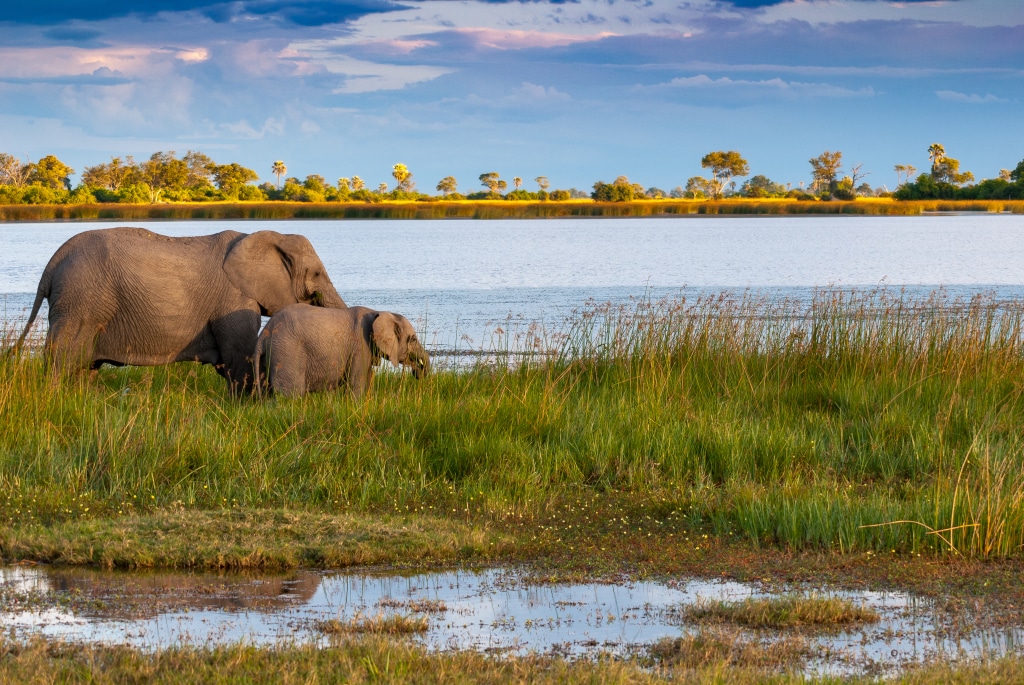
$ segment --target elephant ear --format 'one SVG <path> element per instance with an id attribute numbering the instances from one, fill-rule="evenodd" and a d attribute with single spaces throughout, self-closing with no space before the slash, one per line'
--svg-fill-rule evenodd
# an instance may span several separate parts
<path id="1" fill-rule="evenodd" d="M 223 268 L 230 282 L 245 295 L 257 301 L 269 316 L 282 308 L 299 301 L 296 292 L 296 280 L 302 247 L 301 236 L 286 235 L 271 231 L 260 231 L 240 238 L 230 247 L 223 262 Z"/>
<path id="2" fill-rule="evenodd" d="M 400 332 L 399 323 L 391 312 L 380 312 L 374 321 L 372 327 L 372 340 L 377 349 L 394 365 L 398 368 L 402 357 L 399 350 L 400 340 Z"/>

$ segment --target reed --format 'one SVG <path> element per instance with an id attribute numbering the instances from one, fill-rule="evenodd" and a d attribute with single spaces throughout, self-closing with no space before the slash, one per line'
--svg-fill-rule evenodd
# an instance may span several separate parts
<path id="1" fill-rule="evenodd" d="M 480 201 L 386 201 L 378 203 L 224 202 L 192 203 L 164 203 L 152 205 L 106 204 L 82 205 L 0 205 L 0 221 L 150 220 L 307 219 L 512 219 L 675 216 L 684 215 L 793 215 L 816 214 L 859 215 L 914 215 L 942 212 L 1024 213 L 1024 201 L 983 200 L 975 201 L 898 201 L 882 198 L 827 202 L 811 201 L 729 199 L 716 201 L 674 200 L 643 200 L 619 203 L 583 201 L 556 202 Z"/>
<path id="2" fill-rule="evenodd" d="M 850 292 L 822 289 L 808 301 L 770 299 L 748 295 L 636 302 L 626 307 L 592 306 L 546 337 L 552 353 L 519 363 L 503 349 L 467 369 L 443 368 L 419 383 L 407 375 L 381 373 L 368 400 L 358 405 L 339 393 L 297 399 L 231 400 L 214 372 L 194 365 L 100 370 L 96 377 L 52 379 L 38 356 L 0 358 L 0 522 L 49 525 L 175 510 L 296 508 L 314 511 L 426 515 L 501 527 L 548 524 L 552 512 L 582 496 L 628 502 L 629 510 L 652 521 L 653 531 L 692 530 L 788 550 L 824 550 L 872 555 L 928 552 L 983 558 L 1020 556 L 1024 546 L 1024 411 L 1020 380 L 1024 375 L 1024 306 L 980 296 L 965 300 L 938 294 L 914 299 L 898 291 Z M 596 536 L 610 530 L 608 521 L 577 509 L 557 526 L 583 526 Z M 551 540 L 579 538 L 575 528 L 555 528 Z"/>

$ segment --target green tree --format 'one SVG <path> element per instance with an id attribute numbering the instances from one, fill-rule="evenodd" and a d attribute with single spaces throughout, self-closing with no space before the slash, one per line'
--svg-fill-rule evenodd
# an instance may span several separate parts
<path id="1" fill-rule="evenodd" d="M 1024 184 L 1024 160 L 1021 160 L 1016 166 L 1014 170 L 1010 172 L 1009 176 L 1011 181 L 1017 184 Z"/>
<path id="2" fill-rule="evenodd" d="M 619 176 L 611 184 L 607 184 L 602 181 L 596 182 L 593 186 L 593 191 L 590 196 L 596 201 L 611 202 L 627 202 L 644 196 L 644 192 L 643 187 L 638 184 L 632 184 L 626 176 Z"/>
<path id="3" fill-rule="evenodd" d="M 207 189 L 212 187 L 211 182 L 212 170 L 215 165 L 212 159 L 206 155 L 198 151 L 189 150 L 182 159 L 188 170 L 186 185 L 189 188 L 195 190 Z"/>
<path id="4" fill-rule="evenodd" d="M 685 188 L 685 192 L 693 199 L 705 198 L 709 193 L 710 181 L 702 176 L 695 176 L 688 179 Z"/>
<path id="5" fill-rule="evenodd" d="M 156 152 L 145 162 L 138 166 L 138 173 L 142 181 L 150 187 L 152 195 L 150 201 L 157 202 L 165 191 L 180 191 L 186 189 L 189 178 L 189 169 L 184 160 L 177 159 L 175 151 Z"/>
<path id="6" fill-rule="evenodd" d="M 497 172 L 488 172 L 480 175 L 479 179 L 482 185 L 488 188 L 491 195 L 497 195 L 507 187 L 507 182 L 500 179 L 500 174 Z"/>
<path id="7" fill-rule="evenodd" d="M 308 202 L 321 202 L 325 201 L 329 186 L 323 176 L 318 174 L 312 174 L 307 176 L 302 185 L 303 189 L 301 200 Z"/>
<path id="8" fill-rule="evenodd" d="M 446 197 L 451 193 L 457 192 L 457 180 L 452 176 L 448 176 L 440 180 L 435 189 L 439 191 Z"/>
<path id="9" fill-rule="evenodd" d="M 272 172 L 277 178 L 277 187 L 280 191 L 281 183 L 281 177 L 287 173 L 287 166 L 282 160 L 278 160 L 273 163 L 272 168 Z"/>
<path id="10" fill-rule="evenodd" d="M 110 162 L 90 167 L 86 167 L 82 176 L 82 183 L 86 186 L 108 190 L 115 193 L 119 191 L 122 186 L 136 176 L 138 171 L 137 166 L 132 156 L 127 156 L 123 161 L 121 157 L 112 157 Z"/>
<path id="11" fill-rule="evenodd" d="M 709 184 L 709 190 L 713 198 L 718 198 L 734 176 L 746 176 L 749 172 L 749 163 L 736 151 L 718 151 L 709 153 L 702 158 L 701 162 L 702 168 L 709 168 L 712 174 L 712 178 Z"/>
<path id="12" fill-rule="evenodd" d="M 70 177 L 75 171 L 52 155 L 47 155 L 34 164 L 27 180 L 29 184 L 38 184 L 53 189 L 70 190 L 71 184 Z"/>
<path id="13" fill-rule="evenodd" d="M 960 172 L 959 168 L 960 164 L 959 160 L 949 157 L 943 157 L 933 166 L 931 174 L 934 179 L 940 183 L 948 183 L 959 186 L 974 181 L 974 175 L 971 171 Z"/>
<path id="14" fill-rule="evenodd" d="M 317 174 L 312 174 L 307 176 L 303 183 L 303 187 L 309 190 L 313 190 L 321 193 L 327 190 L 328 185 L 325 178 L 321 175 Z"/>
<path id="15" fill-rule="evenodd" d="M 755 175 L 746 181 L 740 189 L 740 194 L 746 197 L 755 198 L 776 197 L 780 197 L 786 194 L 787 190 L 783 185 L 774 182 L 764 175 Z"/>
<path id="16" fill-rule="evenodd" d="M 238 198 L 244 186 L 252 181 L 258 180 L 259 177 L 257 173 L 236 163 L 222 165 L 215 165 L 212 171 L 214 181 L 221 192 L 226 198 Z"/>
<path id="17" fill-rule="evenodd" d="M 841 172 L 842 152 L 838 151 L 834 152 L 825 150 L 820 156 L 808 160 L 812 167 L 812 190 L 819 193 L 827 192 L 831 194 L 836 190 L 838 176 Z"/>
<path id="18" fill-rule="evenodd" d="M 928 147 L 929 157 L 932 163 L 931 176 L 939 184 L 946 183 L 958 186 L 975 181 L 972 172 L 959 172 L 960 161 L 947 156 L 944 147 L 938 143 L 934 143 Z"/>

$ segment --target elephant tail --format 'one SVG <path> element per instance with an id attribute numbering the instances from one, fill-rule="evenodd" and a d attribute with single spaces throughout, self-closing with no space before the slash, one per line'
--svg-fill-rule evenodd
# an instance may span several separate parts
<path id="1" fill-rule="evenodd" d="M 49 298 L 51 286 L 51 278 L 48 271 L 43 274 L 38 287 L 35 299 L 25 327 L 14 346 L 7 352 L 15 354 L 19 353 L 29 332 L 33 325 L 40 309 L 43 300 Z"/>
<path id="2" fill-rule="evenodd" d="M 264 394 L 263 382 L 261 377 L 261 373 L 263 361 L 263 357 L 264 335 L 259 336 L 253 358 L 253 392 L 257 398 L 261 398 Z"/>

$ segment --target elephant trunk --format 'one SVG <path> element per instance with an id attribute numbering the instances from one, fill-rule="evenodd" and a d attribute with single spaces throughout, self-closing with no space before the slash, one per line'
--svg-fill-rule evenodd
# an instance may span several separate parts
<path id="1" fill-rule="evenodd" d="M 410 364 L 412 368 L 412 373 L 415 379 L 419 379 L 427 375 L 430 369 L 430 364 L 429 357 L 426 351 L 421 348 L 410 354 Z"/>
<path id="2" fill-rule="evenodd" d="M 338 309 L 346 309 L 347 305 L 333 286 L 329 285 L 321 289 L 317 290 L 314 294 L 313 301 L 314 305 L 327 308 Z"/>

